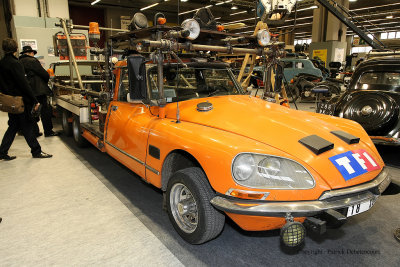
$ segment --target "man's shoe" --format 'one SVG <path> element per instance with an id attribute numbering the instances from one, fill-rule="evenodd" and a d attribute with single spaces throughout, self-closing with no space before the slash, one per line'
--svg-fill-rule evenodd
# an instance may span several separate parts
<path id="1" fill-rule="evenodd" d="M 39 137 L 43 135 L 44 134 L 40 132 L 36 134 L 36 137 Z"/>
<path id="2" fill-rule="evenodd" d="M 9 161 L 12 160 L 16 159 L 16 156 L 2 155 L 0 155 L 0 159 L 3 160 Z"/>
<path id="3" fill-rule="evenodd" d="M 33 155 L 33 158 L 51 158 L 52 156 L 52 155 L 42 152 L 41 153 L 37 155 Z"/>
<path id="4" fill-rule="evenodd" d="M 45 134 L 45 137 L 59 136 L 61 133 L 60 132 L 56 132 L 52 131 L 51 133 L 47 134 Z"/>

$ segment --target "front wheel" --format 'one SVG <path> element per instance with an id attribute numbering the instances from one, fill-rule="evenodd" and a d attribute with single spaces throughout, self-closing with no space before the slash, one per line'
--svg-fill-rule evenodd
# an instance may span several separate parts
<path id="1" fill-rule="evenodd" d="M 208 183 L 205 175 L 201 169 L 196 167 L 191 167 L 176 172 L 172 176 L 168 183 L 166 195 L 168 215 L 175 229 L 184 240 L 192 244 L 199 244 L 204 243 L 214 238 L 219 235 L 223 228 L 225 220 L 225 216 L 213 207 L 210 202 L 215 194 Z"/>

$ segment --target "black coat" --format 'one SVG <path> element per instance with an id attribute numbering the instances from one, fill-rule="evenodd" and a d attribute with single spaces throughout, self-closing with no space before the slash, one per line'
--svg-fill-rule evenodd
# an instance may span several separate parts
<path id="1" fill-rule="evenodd" d="M 22 96 L 26 107 L 32 106 L 38 102 L 34 95 L 32 90 L 26 77 L 23 66 L 18 60 L 12 53 L 7 53 L 0 61 L 0 90 L 2 93 L 14 96 Z"/>
<path id="2" fill-rule="evenodd" d="M 35 96 L 46 95 L 51 95 L 52 93 L 49 87 L 48 88 L 49 75 L 36 58 L 29 55 L 23 54 L 19 59 L 24 67 L 30 85 L 33 91 Z"/>

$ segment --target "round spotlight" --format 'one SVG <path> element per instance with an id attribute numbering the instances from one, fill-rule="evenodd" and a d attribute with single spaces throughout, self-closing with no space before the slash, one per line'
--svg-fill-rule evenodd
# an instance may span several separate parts
<path id="1" fill-rule="evenodd" d="M 267 29 L 266 31 L 265 29 L 263 30 L 258 31 L 257 36 L 258 44 L 261 46 L 267 46 L 270 41 L 271 37 L 270 38 L 270 34 Z"/>
<path id="2" fill-rule="evenodd" d="M 233 10 L 237 10 L 238 8 L 238 7 L 234 5 L 230 8 Z"/>
<path id="3" fill-rule="evenodd" d="M 306 233 L 305 228 L 301 223 L 297 222 L 287 222 L 283 227 L 280 234 L 281 240 L 284 245 L 288 247 L 295 247 L 299 246 L 304 242 Z"/>
<path id="4" fill-rule="evenodd" d="M 190 33 L 188 37 L 185 37 L 190 40 L 194 40 L 199 36 L 200 32 L 200 26 L 198 22 L 194 19 L 187 19 L 182 22 L 181 26 L 184 31 L 189 31 Z"/>

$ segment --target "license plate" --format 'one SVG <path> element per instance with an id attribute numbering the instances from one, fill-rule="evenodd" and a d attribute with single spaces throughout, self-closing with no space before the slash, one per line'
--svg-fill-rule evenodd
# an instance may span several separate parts
<path id="1" fill-rule="evenodd" d="M 348 206 L 347 217 L 350 217 L 359 214 L 368 210 L 373 206 L 375 202 L 374 200 L 370 200 L 370 201 L 363 202 L 349 207 Z"/>
<path id="2" fill-rule="evenodd" d="M 331 115 L 333 116 L 335 112 L 336 105 L 332 104 L 322 103 L 324 102 L 320 102 L 317 104 L 316 113 L 319 113 L 327 115 Z"/>

